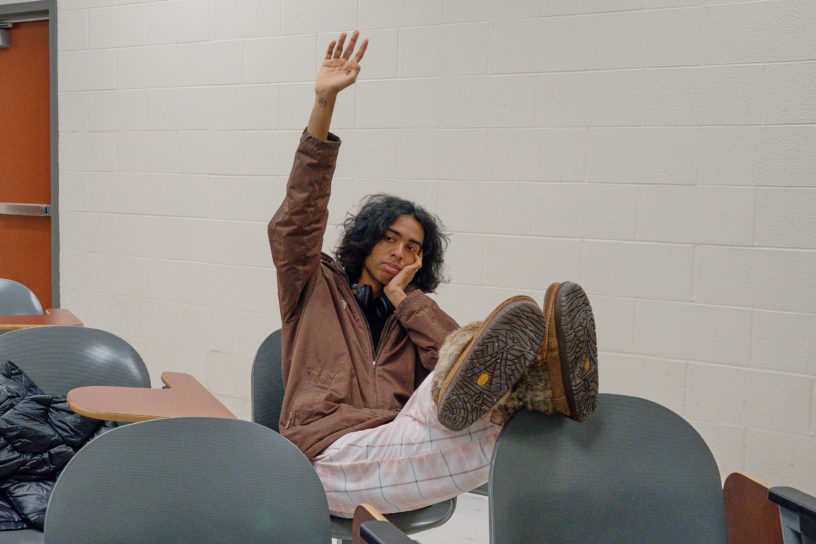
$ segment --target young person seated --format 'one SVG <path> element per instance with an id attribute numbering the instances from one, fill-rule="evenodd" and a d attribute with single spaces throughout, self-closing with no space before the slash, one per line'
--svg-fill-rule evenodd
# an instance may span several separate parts
<path id="1" fill-rule="evenodd" d="M 502 425 L 517 409 L 532 409 L 582 420 L 593 412 L 597 396 L 597 353 L 593 315 L 582 287 L 570 282 L 552 284 L 546 292 L 543 311 L 530 297 L 518 296 L 503 302 L 486 320 L 461 327 L 428 296 L 440 283 L 446 239 L 436 218 L 417 204 L 387 194 L 370 196 L 356 215 L 347 219 L 335 259 L 321 252 L 328 219 L 328 204 L 340 140 L 328 130 L 338 93 L 355 82 L 369 40 L 355 49 L 359 35 L 355 30 L 346 45 L 346 33 L 330 43 L 316 79 L 314 107 L 296 153 L 284 200 L 269 224 L 269 240 L 276 269 L 282 325 L 282 371 L 285 390 L 279 430 L 310 458 L 325 488 L 332 514 L 351 517 L 357 504 L 368 503 L 384 513 L 410 510 L 440 502 L 486 483 L 492 449 Z"/>

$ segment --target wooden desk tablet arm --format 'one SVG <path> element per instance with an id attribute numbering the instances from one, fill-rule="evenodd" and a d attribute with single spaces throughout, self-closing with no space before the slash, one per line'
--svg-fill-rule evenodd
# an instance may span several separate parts
<path id="1" fill-rule="evenodd" d="M 740 472 L 734 472 L 727 477 L 723 486 L 724 505 L 728 539 L 728 544 L 784 544 L 781 525 L 779 508 L 768 499 L 769 486 L 763 482 L 747 474 Z"/>
<path id="2" fill-rule="evenodd" d="M 79 387 L 68 392 L 67 401 L 73 411 L 84 416 L 99 419 L 133 422 L 170 417 L 185 417 L 200 416 L 236 419 L 235 415 L 222 404 L 199 382 L 192 376 L 186 373 L 164 372 L 160 377 L 167 387 L 162 389 L 98 386 Z"/>
<path id="3" fill-rule="evenodd" d="M 79 327 L 83 326 L 83 322 L 78 319 L 73 313 L 66 309 L 58 308 L 45 309 L 43 315 L 0 315 L 0 330 L 11 330 L 43 326 L 75 326 Z"/>
<path id="4" fill-rule="evenodd" d="M 407 537 L 407 535 L 389 521 L 373 507 L 367 504 L 361 504 L 355 509 L 352 525 L 352 544 L 415 544 L 417 542 Z"/>
<path id="5" fill-rule="evenodd" d="M 801 491 L 790 487 L 772 487 L 768 494 L 769 500 L 779 505 L 784 540 L 785 544 L 816 544 L 816 498 Z"/>

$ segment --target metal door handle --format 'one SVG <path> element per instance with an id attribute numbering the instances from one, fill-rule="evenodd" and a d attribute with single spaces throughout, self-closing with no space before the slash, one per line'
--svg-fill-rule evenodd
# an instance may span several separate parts
<path id="1" fill-rule="evenodd" d="M 51 206 L 44 204 L 13 203 L 5 202 L 0 202 L 0 214 L 13 215 L 38 216 L 51 216 Z"/>

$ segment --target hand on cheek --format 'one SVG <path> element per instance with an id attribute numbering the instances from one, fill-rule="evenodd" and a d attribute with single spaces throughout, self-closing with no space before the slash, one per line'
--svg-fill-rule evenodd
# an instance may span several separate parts
<path id="1" fill-rule="evenodd" d="M 414 263 L 403 267 L 401 271 L 394 276 L 384 288 L 383 291 L 395 308 L 406 298 L 405 289 L 413 279 L 415 275 L 422 265 L 422 256 L 421 251 L 417 255 Z"/>

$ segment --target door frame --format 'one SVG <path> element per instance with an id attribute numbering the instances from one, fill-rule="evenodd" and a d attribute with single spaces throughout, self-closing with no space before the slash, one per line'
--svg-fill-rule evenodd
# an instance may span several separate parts
<path id="1" fill-rule="evenodd" d="M 49 19 L 49 73 L 50 128 L 51 214 L 51 259 L 52 297 L 49 307 L 60 308 L 60 281 L 59 266 L 60 262 L 59 229 L 59 175 L 58 152 L 59 133 L 58 126 L 57 58 L 57 9 L 56 0 L 40 0 L 0 5 L 0 21 L 17 22 Z"/>

